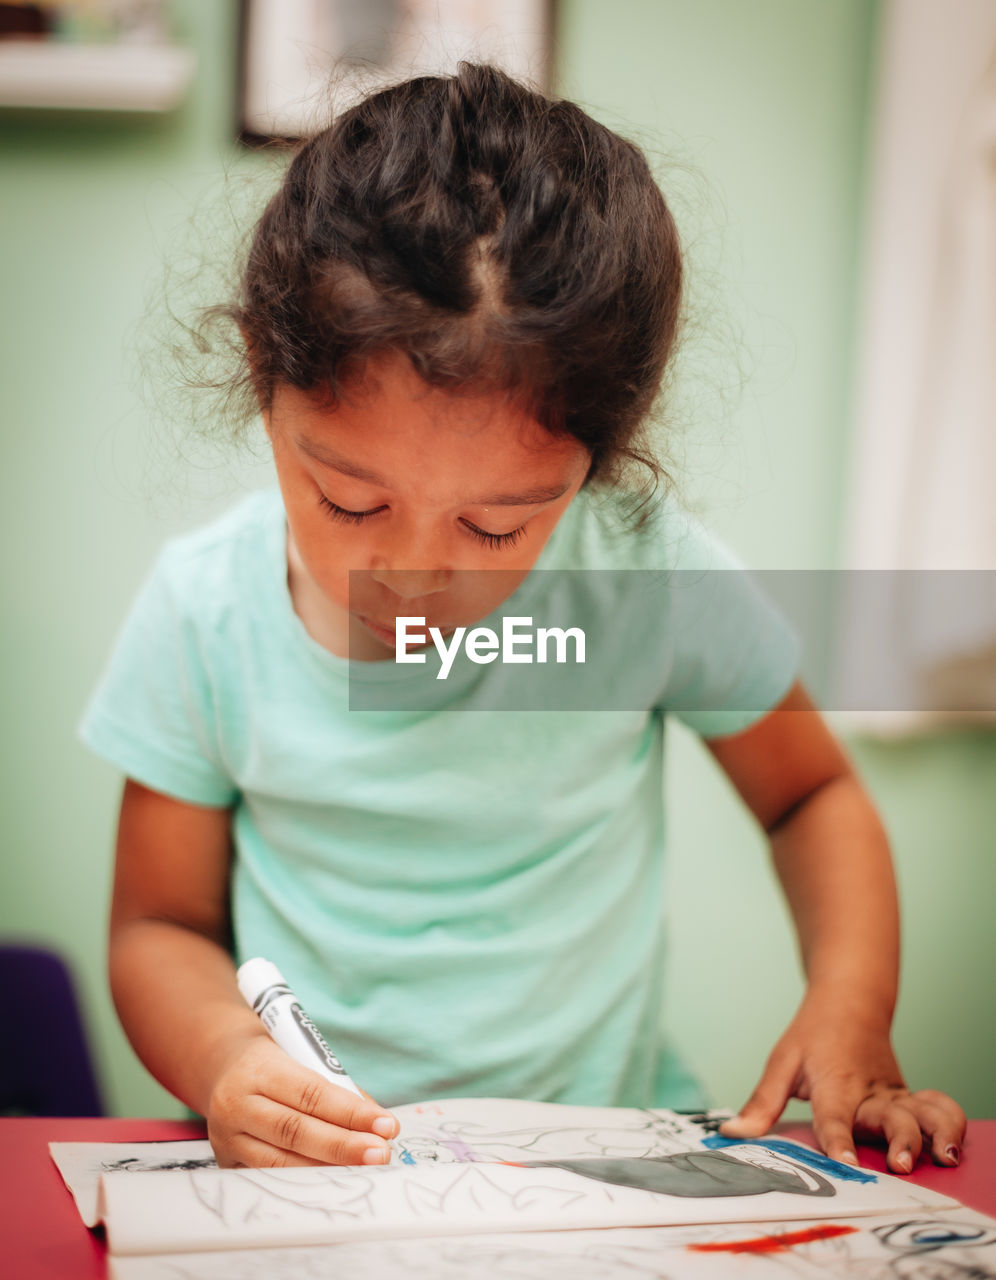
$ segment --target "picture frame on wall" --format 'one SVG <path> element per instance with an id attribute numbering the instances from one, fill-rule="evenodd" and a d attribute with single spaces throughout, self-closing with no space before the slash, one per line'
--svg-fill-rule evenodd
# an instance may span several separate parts
<path id="1" fill-rule="evenodd" d="M 242 0 L 238 131 L 247 144 L 304 138 L 325 125 L 333 112 L 342 109 L 372 89 L 417 74 L 450 74 L 462 58 L 493 62 L 515 76 L 543 90 L 549 86 L 554 0 Z"/>

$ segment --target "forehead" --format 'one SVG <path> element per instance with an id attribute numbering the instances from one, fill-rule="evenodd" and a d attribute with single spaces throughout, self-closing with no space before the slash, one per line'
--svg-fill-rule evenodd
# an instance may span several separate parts
<path id="1" fill-rule="evenodd" d="M 435 479 L 442 485 L 486 480 L 499 481 L 528 478 L 541 483 L 568 482 L 587 459 L 587 452 L 575 438 L 553 436 L 522 407 L 505 394 L 436 388 L 421 380 L 404 357 L 393 356 L 369 360 L 362 376 L 348 382 L 339 401 L 284 385 L 275 389 L 270 415 L 274 430 L 321 464 L 330 461 L 358 478 L 402 488 L 414 479 Z"/>

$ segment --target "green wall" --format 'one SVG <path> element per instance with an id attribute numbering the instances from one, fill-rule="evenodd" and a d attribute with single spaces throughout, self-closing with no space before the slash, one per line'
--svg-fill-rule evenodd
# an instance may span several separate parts
<path id="1" fill-rule="evenodd" d="M 125 609 L 164 535 L 199 522 L 268 474 L 239 455 L 224 463 L 191 446 L 196 465 L 187 467 L 170 432 L 138 397 L 134 352 L 136 328 L 180 244 L 195 243 L 205 201 L 243 203 L 243 176 L 264 175 L 269 163 L 232 145 L 235 5 L 177 3 L 177 26 L 198 51 L 199 72 L 192 97 L 175 116 L 153 121 L 19 113 L 0 114 L 1 334 L 4 357 L 4 641 L 5 799 L 0 934 L 54 942 L 76 965 L 111 1105 L 122 1114 L 178 1114 L 179 1108 L 141 1071 L 117 1029 L 103 979 L 103 937 L 119 779 L 75 742 L 74 726 Z M 559 6 L 557 53 L 561 90 L 652 150 L 690 251 L 692 321 L 664 437 L 683 491 L 752 564 L 773 568 L 828 567 L 838 564 L 842 532 L 864 154 L 876 6 L 864 0 L 616 0 L 567 0 Z M 996 734 L 966 731 L 898 744 L 850 744 L 892 834 L 906 913 L 904 984 L 895 1038 L 912 1084 L 946 1089 L 976 1115 L 996 1115 L 993 1080 L 994 862 Z M 673 729 L 669 735 L 673 922 L 669 1006 L 676 1033 L 719 1101 L 737 1104 L 747 1091 L 800 991 L 791 933 L 758 836 L 732 791 L 691 736 Z"/>

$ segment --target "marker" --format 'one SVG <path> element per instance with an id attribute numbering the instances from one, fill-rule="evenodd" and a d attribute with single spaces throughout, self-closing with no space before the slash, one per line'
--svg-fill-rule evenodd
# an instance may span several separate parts
<path id="1" fill-rule="evenodd" d="M 240 992 L 257 1015 L 275 1043 L 297 1062 L 319 1073 L 331 1082 L 360 1096 L 364 1096 L 329 1047 L 317 1027 L 299 1003 L 276 965 L 262 958 L 253 958 L 238 967 L 237 978 Z"/>

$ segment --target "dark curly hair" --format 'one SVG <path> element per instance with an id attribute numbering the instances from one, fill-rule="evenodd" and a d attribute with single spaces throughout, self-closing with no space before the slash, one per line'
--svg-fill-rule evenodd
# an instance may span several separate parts
<path id="1" fill-rule="evenodd" d="M 301 145 L 254 231 L 236 305 L 208 310 L 238 324 L 252 358 L 243 371 L 264 409 L 280 383 L 338 398 L 364 358 L 383 351 L 403 352 L 426 383 L 442 389 L 507 392 L 553 434 L 569 434 L 591 451 L 591 465 L 585 482 L 615 483 L 628 459 L 649 468 L 655 491 L 664 471 L 640 434 L 676 342 L 682 293 L 682 256 L 674 219 L 640 149 L 591 118 L 575 104 L 532 91 L 493 66 L 462 62 L 454 76 L 420 76 L 371 94 Z"/>

